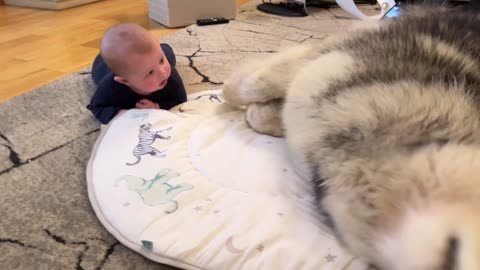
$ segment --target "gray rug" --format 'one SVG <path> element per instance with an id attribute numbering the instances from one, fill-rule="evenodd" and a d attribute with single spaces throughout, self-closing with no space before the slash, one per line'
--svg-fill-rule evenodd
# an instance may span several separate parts
<path id="1" fill-rule="evenodd" d="M 98 222 L 87 197 L 85 171 L 92 147 L 98 135 L 100 127 L 85 107 L 94 91 L 94 85 L 87 69 L 0 104 L 0 182 L 2 186 L 0 190 L 0 269 L 174 269 L 148 260 L 121 245 Z M 243 5 L 236 20 L 224 25 L 198 27 L 194 25 L 162 39 L 171 45 L 178 56 L 177 65 L 189 92 L 220 88 L 223 81 L 237 62 L 247 57 L 260 57 L 278 51 L 281 47 L 304 42 L 315 42 L 344 29 L 354 21 L 338 8 L 328 10 L 309 7 L 310 16 L 301 18 L 280 17 L 263 13 L 255 9 L 260 0 Z"/>

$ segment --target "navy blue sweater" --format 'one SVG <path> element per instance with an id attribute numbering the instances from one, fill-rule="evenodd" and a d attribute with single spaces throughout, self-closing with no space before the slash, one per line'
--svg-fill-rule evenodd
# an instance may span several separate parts
<path id="1" fill-rule="evenodd" d="M 168 80 L 166 86 L 160 91 L 156 91 L 149 95 L 141 95 L 135 92 L 125 85 L 114 81 L 114 73 L 108 68 L 100 54 L 95 59 L 92 68 L 92 77 L 97 86 L 96 91 L 87 107 L 102 124 L 108 124 L 113 117 L 122 109 L 130 109 L 135 108 L 136 103 L 142 99 L 147 99 L 159 104 L 160 108 L 167 110 L 177 105 L 186 101 L 187 97 L 183 82 L 175 67 L 176 59 L 172 48 L 167 44 L 160 44 L 163 51 L 171 66 L 171 75 Z"/>

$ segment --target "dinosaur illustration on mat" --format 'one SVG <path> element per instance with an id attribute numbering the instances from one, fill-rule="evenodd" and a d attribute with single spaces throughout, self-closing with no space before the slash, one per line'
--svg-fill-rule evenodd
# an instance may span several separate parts
<path id="1" fill-rule="evenodd" d="M 152 145 L 157 138 L 165 140 L 169 140 L 171 136 L 164 136 L 159 133 L 172 129 L 172 127 L 167 128 L 162 130 L 151 130 L 152 126 L 149 122 L 140 126 L 138 138 L 140 139 L 133 151 L 133 155 L 135 156 L 137 160 L 131 163 L 125 163 L 130 166 L 137 164 L 141 161 L 141 155 L 148 155 L 154 156 L 163 157 L 167 156 L 163 153 L 167 150 L 160 151 L 153 147 Z"/>
<path id="2" fill-rule="evenodd" d="M 172 179 L 179 176 L 180 174 L 169 169 L 163 169 L 156 174 L 156 176 L 151 179 L 147 180 L 146 179 L 130 175 L 126 175 L 121 177 L 116 180 L 115 185 L 116 187 L 121 181 L 126 181 L 129 190 L 138 193 L 142 199 L 144 203 L 150 206 L 156 206 L 169 203 L 173 204 L 173 208 L 170 210 L 166 210 L 165 213 L 170 214 L 174 212 L 178 209 L 178 203 L 175 199 L 176 196 L 182 192 L 193 189 L 193 185 L 185 184 L 172 185 L 167 182 Z"/>

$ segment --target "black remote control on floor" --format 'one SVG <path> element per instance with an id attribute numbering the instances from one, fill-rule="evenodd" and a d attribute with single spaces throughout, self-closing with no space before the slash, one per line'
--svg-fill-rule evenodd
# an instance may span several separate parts
<path id="1" fill-rule="evenodd" d="M 201 19 L 197 20 L 197 25 L 202 26 L 206 25 L 221 24 L 228 23 L 229 21 L 229 20 L 222 17 L 217 17 L 219 18 L 213 18 Z"/>

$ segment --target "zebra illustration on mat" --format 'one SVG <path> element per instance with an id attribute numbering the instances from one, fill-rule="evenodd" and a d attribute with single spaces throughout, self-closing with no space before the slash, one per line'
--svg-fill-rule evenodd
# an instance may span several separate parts
<path id="1" fill-rule="evenodd" d="M 138 138 L 139 140 L 138 144 L 135 147 L 132 153 L 136 157 L 136 161 L 129 163 L 125 164 L 131 166 L 137 164 L 141 161 L 141 155 L 148 155 L 160 157 L 165 157 L 166 155 L 164 154 L 166 150 L 160 151 L 152 146 L 152 145 L 157 138 L 165 140 L 169 140 L 170 136 L 161 135 L 162 132 L 173 129 L 170 127 L 160 130 L 152 130 L 152 126 L 151 123 L 147 123 L 140 126 Z"/>

